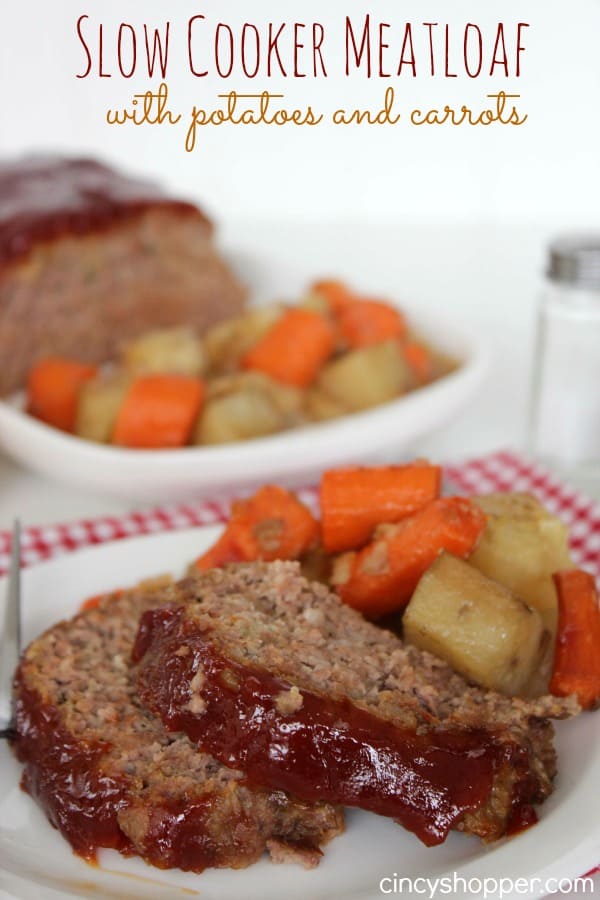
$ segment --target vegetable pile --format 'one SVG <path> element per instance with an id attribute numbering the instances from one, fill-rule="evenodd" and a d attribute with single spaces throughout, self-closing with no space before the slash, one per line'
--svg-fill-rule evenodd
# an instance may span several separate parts
<path id="1" fill-rule="evenodd" d="M 228 524 L 215 544 L 193 564 L 200 571 L 234 562 L 283 559 L 300 561 L 306 575 L 326 582 L 343 601 L 373 620 L 394 614 L 384 622 L 391 627 L 401 628 L 407 641 L 446 660 L 454 669 L 471 681 L 511 696 L 536 696 L 549 691 L 557 696 L 575 695 L 585 710 L 600 705 L 600 608 L 594 578 L 572 565 L 566 527 L 528 494 L 511 493 L 466 497 L 441 497 L 441 469 L 422 460 L 407 465 L 372 468 L 347 468 L 325 472 L 321 484 L 321 522 L 290 490 L 266 485 L 251 497 L 234 503 Z"/>
<path id="2" fill-rule="evenodd" d="M 54 427 L 92 441 L 132 448 L 158 449 L 241 441 L 371 408 L 427 384 L 451 371 L 455 364 L 416 338 L 399 309 L 381 301 L 358 296 L 340 282 L 320 281 L 294 308 L 276 304 L 258 307 L 215 326 L 200 338 L 187 327 L 149 332 L 123 347 L 119 360 L 100 368 L 57 357 L 43 358 L 30 370 L 27 387 L 27 411 L 32 415 Z"/>

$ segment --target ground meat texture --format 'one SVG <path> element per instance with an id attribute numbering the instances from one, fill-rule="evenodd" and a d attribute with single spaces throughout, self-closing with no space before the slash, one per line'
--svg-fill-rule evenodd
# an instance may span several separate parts
<path id="1" fill-rule="evenodd" d="M 38 360 L 49 355 L 62 355 L 93 364 L 113 359 L 120 343 L 151 329 L 184 324 L 200 330 L 241 310 L 246 293 L 214 248 L 211 222 L 192 204 L 170 198 L 152 184 L 128 177 L 90 160 L 35 158 L 0 165 L 0 356 L 4 362 L 0 374 L 0 396 L 22 387 L 29 369 Z"/>
<path id="2" fill-rule="evenodd" d="M 185 731 L 200 747 L 228 764 L 241 767 L 255 783 L 288 790 L 307 800 L 322 799 L 366 808 L 395 818 L 429 844 L 442 842 L 452 827 L 477 834 L 487 841 L 499 838 L 519 822 L 532 820 L 532 806 L 549 795 L 556 766 L 550 717 L 561 718 L 578 711 L 573 701 L 545 697 L 534 701 L 513 700 L 470 685 L 437 658 L 405 645 L 394 635 L 366 621 L 322 586 L 302 579 L 296 563 L 248 564 L 196 575 L 168 589 L 169 604 L 142 617 L 134 654 L 140 665 L 138 690 L 145 702 L 162 717 L 168 728 Z"/>
<path id="3" fill-rule="evenodd" d="M 241 868 L 257 860 L 267 848 L 275 860 L 292 859 L 312 867 L 321 857 L 320 847 L 344 829 L 341 811 L 324 802 L 311 803 L 294 799 L 281 790 L 249 788 L 243 774 L 202 753 L 182 734 L 167 733 L 156 716 L 143 707 L 136 694 L 130 661 L 131 649 L 140 614 L 161 602 L 162 594 L 139 590 L 103 600 L 98 607 L 50 629 L 26 649 L 17 672 L 14 692 L 17 718 L 14 752 L 25 765 L 22 784 L 79 854 L 92 859 L 98 847 L 111 847 L 126 855 L 137 854 L 155 866 L 200 871 L 209 866 Z"/>

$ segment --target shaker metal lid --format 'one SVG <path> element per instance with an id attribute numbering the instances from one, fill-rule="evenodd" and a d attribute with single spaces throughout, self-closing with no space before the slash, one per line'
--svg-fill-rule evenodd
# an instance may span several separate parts
<path id="1" fill-rule="evenodd" d="M 553 280 L 591 288 L 600 288 L 600 233 L 592 234 L 566 235 L 556 239 L 549 246 L 549 263 L 547 273 L 548 277 Z"/>

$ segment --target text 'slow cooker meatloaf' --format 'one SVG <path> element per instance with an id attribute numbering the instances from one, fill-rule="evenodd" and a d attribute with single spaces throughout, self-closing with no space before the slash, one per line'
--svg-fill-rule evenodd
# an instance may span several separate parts
<path id="1" fill-rule="evenodd" d="M 342 813 L 327 804 L 296 801 L 280 790 L 250 790 L 240 772 L 228 768 L 198 750 L 184 735 L 168 734 L 158 719 L 141 706 L 136 696 L 130 665 L 131 648 L 140 614 L 159 602 L 160 596 L 137 590 L 105 600 L 96 608 L 57 625 L 33 642 L 24 653 L 15 681 L 17 733 L 13 746 L 19 759 L 25 763 L 23 786 L 44 808 L 50 820 L 82 856 L 92 857 L 97 847 L 113 847 L 125 854 L 137 854 L 160 868 L 176 867 L 198 871 L 210 866 L 246 867 L 268 849 L 276 860 L 295 859 L 309 866 L 318 862 L 320 846 L 343 829 Z"/>
<path id="2" fill-rule="evenodd" d="M 320 799 L 362 807 L 395 818 L 429 844 L 442 842 L 453 827 L 491 840 L 536 819 L 531 804 L 542 801 L 550 792 L 556 764 L 549 717 L 561 717 L 577 710 L 576 703 L 547 697 L 529 702 L 513 700 L 473 687 L 435 657 L 404 645 L 397 637 L 369 623 L 321 586 L 305 581 L 294 562 L 238 566 L 194 576 L 170 588 L 170 604 L 143 616 L 133 656 L 140 661 L 139 694 L 171 729 L 182 730 L 223 763 L 241 767 L 255 783 L 290 791 L 308 801 Z"/>
<path id="3" fill-rule="evenodd" d="M 114 357 L 117 343 L 150 329 L 180 324 L 202 329 L 240 310 L 245 293 L 214 247 L 210 222 L 193 204 L 171 198 L 154 185 L 125 175 L 87 159 L 33 158 L 0 164 L 0 359 L 0 396 L 21 387 L 32 364 L 45 355 L 71 356 L 84 362 L 98 363 Z"/>

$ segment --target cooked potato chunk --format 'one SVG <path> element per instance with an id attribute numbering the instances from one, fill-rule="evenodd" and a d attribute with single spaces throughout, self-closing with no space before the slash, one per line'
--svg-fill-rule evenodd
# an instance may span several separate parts
<path id="1" fill-rule="evenodd" d="M 486 577 L 468 563 L 444 552 L 422 577 L 406 609 L 403 620 L 404 636 L 407 641 L 444 659 L 458 672 L 471 681 L 508 695 L 525 695 L 545 659 L 550 643 L 550 636 L 539 613 L 529 607 L 511 591 Z"/>
<path id="2" fill-rule="evenodd" d="M 325 366 L 317 382 L 317 388 L 329 396 L 347 411 L 357 411 L 366 409 L 390 400 L 405 392 L 410 387 L 412 375 L 396 341 L 391 340 L 385 342 L 350 352 Z"/>
<path id="3" fill-rule="evenodd" d="M 303 394 L 300 389 L 280 383 L 262 373 L 249 371 L 220 376 L 211 380 L 208 385 L 208 399 L 212 400 L 227 395 L 240 392 L 252 392 L 266 395 L 274 407 L 283 415 L 287 426 L 300 424 L 304 420 L 303 409 Z"/>
<path id="4" fill-rule="evenodd" d="M 122 353 L 124 364 L 129 371 L 136 374 L 161 373 L 173 373 L 199 377 L 206 369 L 206 358 L 200 341 L 193 331 L 187 328 L 174 328 L 148 332 L 125 346 Z"/>
<path id="5" fill-rule="evenodd" d="M 568 530 L 560 520 L 548 512 L 533 496 L 522 493 L 493 494 L 471 498 L 488 516 L 487 526 L 478 546 L 470 558 L 470 563 L 486 575 L 517 593 L 528 605 L 538 610 L 553 635 L 556 631 L 557 613 L 557 596 L 551 576 L 553 572 L 573 566 L 568 547 Z"/>
<path id="6" fill-rule="evenodd" d="M 305 406 L 309 419 L 316 421 L 324 421 L 341 416 L 348 412 L 339 401 L 335 399 L 327 393 L 321 388 L 317 386 L 309 389 L 306 393 L 305 400 Z"/>
<path id="7" fill-rule="evenodd" d="M 224 375 L 210 382 L 208 390 L 208 401 L 198 422 L 193 440 L 197 444 L 222 444 L 265 435 L 301 424 L 303 420 L 302 401 L 302 391 L 277 382 L 258 372 L 241 372 L 233 375 Z"/>
<path id="8" fill-rule="evenodd" d="M 198 444 L 213 444 L 233 442 L 271 434 L 285 427 L 285 417 L 266 393 L 246 388 L 209 400 L 200 418 L 192 441 Z"/>
<path id="9" fill-rule="evenodd" d="M 208 401 L 200 418 L 193 439 L 194 443 L 210 444 L 232 442 L 266 435 L 303 423 L 303 396 L 301 390 L 278 383 L 261 373 L 244 372 L 219 377 L 210 382 L 208 392 Z"/>
<path id="10" fill-rule="evenodd" d="M 276 322 L 282 314 L 283 306 L 276 304 L 271 304 L 252 309 L 243 315 L 230 319 L 218 324 L 207 331 L 203 340 L 203 346 L 212 370 L 225 373 L 236 370 L 239 366 L 240 360 L 245 354 Z"/>
<path id="11" fill-rule="evenodd" d="M 121 372 L 106 374 L 101 374 L 86 382 L 82 387 L 79 394 L 75 429 L 75 433 L 83 438 L 104 443 L 110 442 L 118 412 L 120 408 L 131 381 L 129 376 Z"/>

